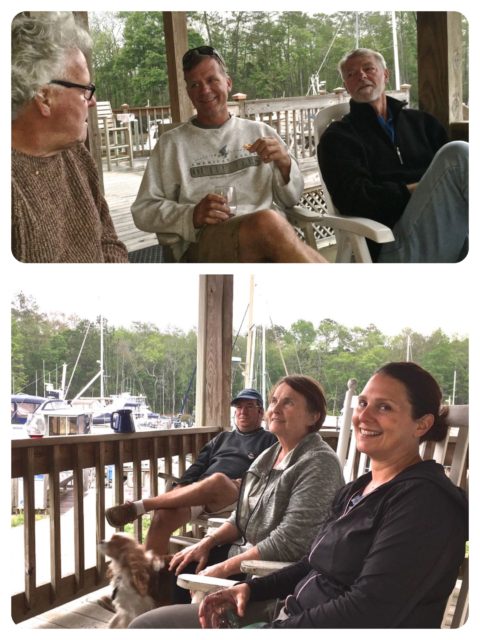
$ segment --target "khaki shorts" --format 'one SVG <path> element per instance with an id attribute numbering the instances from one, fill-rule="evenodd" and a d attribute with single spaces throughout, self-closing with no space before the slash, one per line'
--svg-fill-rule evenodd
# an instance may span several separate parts
<path id="1" fill-rule="evenodd" d="M 245 216 L 235 216 L 224 222 L 212 225 L 205 225 L 200 232 L 197 242 L 190 245 L 182 257 L 181 262 L 193 263 L 200 262 L 217 262 L 234 263 L 239 262 L 239 227 L 241 220 Z"/>
<path id="2" fill-rule="evenodd" d="M 236 509 L 237 503 L 236 501 L 230 505 L 227 505 L 220 510 L 213 512 L 209 512 L 205 511 L 205 506 L 195 506 L 191 507 L 191 518 L 196 519 L 200 517 L 207 519 L 210 517 L 224 517 L 226 518 L 230 516 L 232 512 Z"/>

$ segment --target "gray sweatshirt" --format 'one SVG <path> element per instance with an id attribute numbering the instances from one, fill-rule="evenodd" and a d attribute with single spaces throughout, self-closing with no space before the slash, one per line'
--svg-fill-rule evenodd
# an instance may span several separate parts
<path id="1" fill-rule="evenodd" d="M 333 497 L 344 482 L 337 455 L 318 433 L 310 433 L 284 459 L 277 467 L 273 466 L 280 450 L 280 444 L 274 445 L 262 453 L 251 466 L 244 477 L 236 511 L 230 516 L 229 521 L 239 529 L 249 547 L 256 545 L 262 560 L 297 561 L 307 552 L 321 525 L 328 516 Z M 233 545 L 230 556 L 243 551 L 245 547 Z"/>
<path id="2" fill-rule="evenodd" d="M 262 163 L 258 155 L 245 149 L 245 145 L 254 143 L 259 137 L 279 137 L 274 129 L 267 124 L 236 117 L 232 117 L 219 128 L 201 128 L 189 122 L 161 135 L 148 162 L 137 197 L 132 207 L 132 213 L 136 226 L 145 231 L 158 233 L 163 244 L 169 244 L 177 261 L 188 247 L 189 243 L 197 241 L 199 230 L 193 227 L 193 211 L 195 206 L 218 186 L 232 184 L 236 187 L 237 199 L 237 215 L 273 208 L 280 209 L 296 205 L 303 192 L 303 178 L 294 157 L 292 161 L 289 183 L 285 184 L 280 172 L 273 163 Z"/>

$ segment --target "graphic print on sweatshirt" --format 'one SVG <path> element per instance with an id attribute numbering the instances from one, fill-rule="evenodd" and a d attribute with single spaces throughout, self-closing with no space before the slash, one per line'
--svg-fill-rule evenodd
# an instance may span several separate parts
<path id="1" fill-rule="evenodd" d="M 255 166 L 261 165 L 261 158 L 256 154 L 252 154 L 245 150 L 243 146 L 233 149 L 229 149 L 227 145 L 223 145 L 217 153 L 206 155 L 194 161 L 190 169 L 190 174 L 192 178 L 199 178 L 230 175 L 239 171 Z"/>

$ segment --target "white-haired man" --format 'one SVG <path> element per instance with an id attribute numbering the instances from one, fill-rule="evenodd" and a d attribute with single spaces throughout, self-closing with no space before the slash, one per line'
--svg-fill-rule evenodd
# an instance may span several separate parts
<path id="1" fill-rule="evenodd" d="M 332 123 L 322 136 L 318 149 L 318 158 L 323 177 L 334 202 L 341 213 L 368 217 L 384 223 L 393 230 L 396 241 L 370 247 L 377 262 L 457 262 L 464 258 L 468 250 L 468 143 L 459 141 L 449 143 L 445 129 L 431 114 L 407 108 L 404 103 L 386 95 L 385 88 L 389 78 L 389 72 L 382 54 L 369 49 L 356 49 L 345 55 L 339 63 L 339 69 L 346 89 L 350 95 L 350 112 L 341 121 Z"/>

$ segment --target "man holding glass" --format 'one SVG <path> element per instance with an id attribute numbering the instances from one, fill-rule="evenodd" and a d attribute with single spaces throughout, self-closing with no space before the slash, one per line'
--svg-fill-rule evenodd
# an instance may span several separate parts
<path id="1" fill-rule="evenodd" d="M 157 233 L 162 243 L 171 244 L 175 259 L 184 262 L 325 262 L 320 255 L 298 239 L 293 229 L 280 212 L 281 208 L 296 205 L 303 191 L 303 179 L 297 164 L 276 132 L 266 124 L 230 116 L 227 102 L 232 83 L 221 55 L 213 47 L 201 46 L 189 50 L 183 57 L 183 68 L 188 94 L 196 110 L 196 115 L 188 122 L 162 135 L 149 160 L 132 212 L 135 223 L 142 230 Z M 233 185 L 235 201 L 231 209 L 222 189 Z"/>

